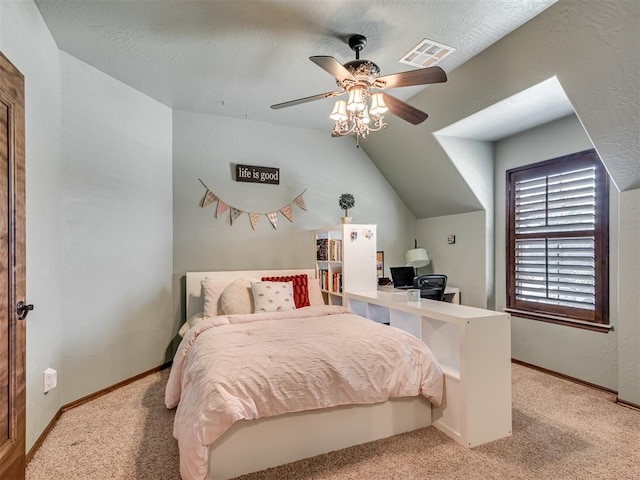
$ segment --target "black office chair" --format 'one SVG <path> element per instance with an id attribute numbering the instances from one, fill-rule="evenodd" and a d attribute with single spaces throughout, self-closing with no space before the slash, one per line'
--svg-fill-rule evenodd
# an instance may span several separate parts
<path id="1" fill-rule="evenodd" d="M 421 290 L 421 298 L 437 300 L 438 301 L 443 301 L 447 280 L 447 276 L 443 274 L 428 274 L 419 276 L 414 279 L 414 288 Z"/>

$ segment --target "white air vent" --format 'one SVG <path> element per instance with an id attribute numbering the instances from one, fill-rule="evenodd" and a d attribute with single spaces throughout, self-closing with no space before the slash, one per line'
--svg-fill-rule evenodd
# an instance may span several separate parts
<path id="1" fill-rule="evenodd" d="M 416 46 L 406 54 L 399 60 L 402 63 L 416 67 L 421 68 L 432 66 L 436 64 L 451 53 L 455 51 L 455 48 L 428 39 L 424 39 Z"/>

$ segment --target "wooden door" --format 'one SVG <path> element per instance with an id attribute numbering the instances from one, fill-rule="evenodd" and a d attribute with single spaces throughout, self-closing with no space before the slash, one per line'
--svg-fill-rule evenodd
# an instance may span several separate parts
<path id="1" fill-rule="evenodd" d="M 16 308 L 19 301 L 25 301 L 25 210 L 24 77 L 0 52 L 0 266 L 0 456 L 0 480 L 25 480 L 25 337 L 26 329 L 24 320 L 19 319 Z"/>

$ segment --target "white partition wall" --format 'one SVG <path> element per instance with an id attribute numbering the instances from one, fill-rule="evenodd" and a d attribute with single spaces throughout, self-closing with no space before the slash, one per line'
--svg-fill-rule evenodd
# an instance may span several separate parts
<path id="1" fill-rule="evenodd" d="M 511 375 L 510 318 L 509 314 L 460 305 L 423 299 L 418 302 L 409 302 L 405 293 L 373 292 L 347 293 L 350 308 L 358 314 L 379 322 L 388 321 L 392 327 L 399 328 L 419 338 L 426 343 L 439 361 L 445 376 L 445 392 L 443 404 L 432 409 L 432 421 L 434 426 L 465 446 L 472 447 L 510 435 L 512 424 L 511 401 Z"/>

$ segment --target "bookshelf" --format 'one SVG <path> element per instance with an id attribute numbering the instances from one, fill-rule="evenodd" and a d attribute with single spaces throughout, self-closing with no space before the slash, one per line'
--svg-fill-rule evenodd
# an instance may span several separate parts
<path id="1" fill-rule="evenodd" d="M 346 305 L 345 296 L 346 292 L 353 292 L 375 290 L 377 285 L 376 264 L 376 225 L 354 224 L 341 224 L 320 229 L 315 231 L 315 258 L 317 274 L 326 304 L 333 305 Z"/>

